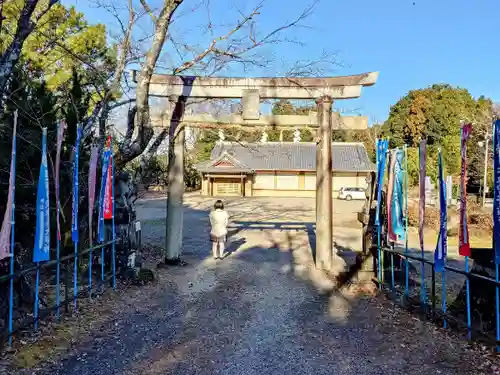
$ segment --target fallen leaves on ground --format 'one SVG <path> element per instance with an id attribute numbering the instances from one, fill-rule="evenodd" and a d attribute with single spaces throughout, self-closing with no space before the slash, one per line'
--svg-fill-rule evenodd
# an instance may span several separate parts
<path id="1" fill-rule="evenodd" d="M 397 351 L 404 354 L 408 363 L 424 360 L 439 364 L 442 367 L 460 368 L 462 374 L 475 375 L 500 375 L 500 356 L 494 353 L 494 348 L 475 342 L 469 343 L 465 334 L 460 334 L 456 331 L 437 326 L 434 322 L 424 320 L 396 305 L 384 296 L 380 295 L 368 299 L 377 311 L 375 320 L 374 329 L 382 331 L 387 338 L 381 350 L 392 350 L 388 347 L 396 344 L 402 349 Z M 414 355 L 420 353 L 419 358 Z M 423 359 L 421 353 L 425 353 Z M 389 340 L 393 337 L 394 341 Z"/>

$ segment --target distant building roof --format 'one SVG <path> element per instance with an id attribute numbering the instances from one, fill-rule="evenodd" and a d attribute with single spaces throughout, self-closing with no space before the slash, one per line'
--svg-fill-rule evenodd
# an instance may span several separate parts
<path id="1" fill-rule="evenodd" d="M 224 142 L 218 141 L 211 152 L 211 160 L 199 164 L 195 167 L 202 172 L 226 171 L 239 172 L 249 172 L 257 170 L 273 170 L 284 171 L 288 170 L 301 171 L 314 171 L 316 167 L 316 144 L 308 142 L 280 142 L 250 143 Z M 376 166 L 370 160 L 363 143 L 333 142 L 332 147 L 332 167 L 334 171 L 357 172 L 376 171 Z"/>

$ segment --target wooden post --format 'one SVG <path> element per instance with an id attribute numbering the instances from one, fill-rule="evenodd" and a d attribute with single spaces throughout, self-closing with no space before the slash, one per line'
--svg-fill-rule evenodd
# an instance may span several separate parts
<path id="1" fill-rule="evenodd" d="M 167 212 L 166 239 L 166 250 L 165 264 L 181 265 L 185 263 L 180 259 L 182 247 L 183 227 L 183 204 L 184 182 L 184 152 L 185 134 L 184 125 L 181 123 L 185 108 L 186 97 L 179 97 L 171 96 L 169 99 L 173 107 L 169 133 L 168 166 L 168 185 Z"/>
<path id="2" fill-rule="evenodd" d="M 332 238 L 333 211 L 332 196 L 332 105 L 333 101 L 331 97 L 325 96 L 317 99 L 318 133 L 318 138 L 316 150 L 316 186 L 317 190 L 316 195 L 316 267 L 322 269 L 331 269 L 333 257 L 332 252 L 332 247 L 333 243 Z"/>

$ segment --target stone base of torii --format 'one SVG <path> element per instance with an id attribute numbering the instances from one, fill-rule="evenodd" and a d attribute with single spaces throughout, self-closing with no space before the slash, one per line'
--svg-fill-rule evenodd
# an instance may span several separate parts
<path id="1" fill-rule="evenodd" d="M 150 96 L 168 97 L 173 107 L 171 117 L 165 126 L 169 126 L 168 183 L 166 242 L 165 264 L 183 264 L 181 256 L 183 225 L 184 163 L 185 126 L 222 128 L 233 126 L 240 126 L 278 128 L 297 128 L 304 127 L 316 129 L 316 141 L 317 145 L 316 162 L 316 268 L 333 271 L 333 243 L 332 236 L 333 214 L 332 191 L 332 129 L 362 129 L 367 127 L 367 119 L 363 117 L 341 117 L 332 111 L 333 100 L 358 98 L 362 87 L 375 85 L 378 77 L 378 72 L 355 75 L 338 77 L 320 78 L 287 77 L 279 78 L 239 78 L 191 77 L 155 74 L 152 78 L 150 86 Z M 222 99 L 241 99 L 243 110 L 242 115 L 221 116 L 201 115 L 183 115 L 187 98 Z M 260 99 L 315 99 L 317 107 L 316 116 L 283 115 L 261 116 L 260 111 Z"/>

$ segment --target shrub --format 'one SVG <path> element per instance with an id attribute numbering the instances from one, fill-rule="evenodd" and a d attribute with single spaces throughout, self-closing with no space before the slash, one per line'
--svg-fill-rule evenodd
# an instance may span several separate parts
<path id="1" fill-rule="evenodd" d="M 437 228 L 440 222 L 440 214 L 439 209 L 431 206 L 426 206 L 424 220 L 424 225 L 428 227 Z M 419 227 L 419 208 L 418 204 L 413 204 L 408 206 L 408 225 L 410 226 Z"/>
<path id="2" fill-rule="evenodd" d="M 478 196 L 474 195 L 468 195 L 467 198 L 467 208 L 468 212 L 475 212 L 481 210 L 481 206 L 478 199 Z"/>
<path id="3" fill-rule="evenodd" d="M 485 230 L 492 231 L 493 229 L 493 219 L 492 214 L 487 212 L 481 211 L 474 211 L 476 212 L 471 212 L 469 215 L 469 222 L 470 224 L 475 226 L 480 229 Z"/>
<path id="4" fill-rule="evenodd" d="M 459 228 L 457 227 L 451 227 L 453 228 L 448 228 L 447 235 L 448 233 L 448 237 L 458 237 L 459 233 Z"/>
<path id="5" fill-rule="evenodd" d="M 474 197 L 468 197 L 467 202 L 468 223 L 472 229 L 483 231 L 493 231 L 493 220 L 492 213 L 483 210 Z M 438 207 L 426 206 L 425 212 L 424 223 L 425 227 L 430 228 L 438 229 L 440 221 L 440 211 Z M 448 236 L 453 237 L 458 236 L 458 223 L 459 209 L 451 209 L 449 206 L 448 211 Z M 419 209 L 418 202 L 411 202 L 408 208 L 408 225 L 411 227 L 419 227 Z"/>

